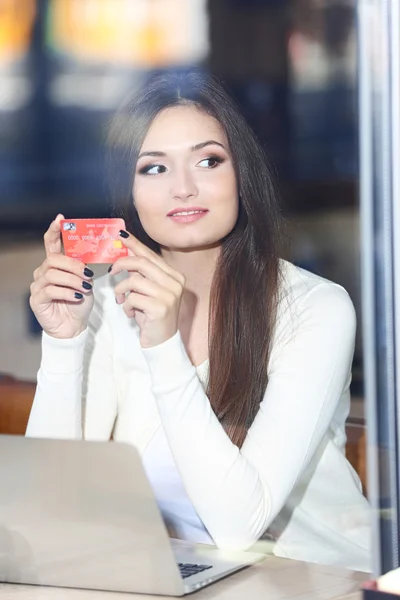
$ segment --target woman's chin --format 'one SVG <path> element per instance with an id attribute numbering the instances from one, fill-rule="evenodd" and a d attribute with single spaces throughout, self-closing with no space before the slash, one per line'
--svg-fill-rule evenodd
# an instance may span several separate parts
<path id="1" fill-rule="evenodd" d="M 169 244 L 160 244 L 160 249 L 171 252 L 185 252 L 183 253 L 204 251 L 217 248 L 221 246 L 221 240 L 193 240 L 189 242 L 185 243 L 182 241 L 177 242 L 176 240 Z"/>

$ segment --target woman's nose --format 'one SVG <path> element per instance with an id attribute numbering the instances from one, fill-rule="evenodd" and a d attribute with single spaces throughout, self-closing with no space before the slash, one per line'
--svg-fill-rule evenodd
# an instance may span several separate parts
<path id="1" fill-rule="evenodd" d="M 198 194 L 198 189 L 193 177 L 189 170 L 183 169 L 174 173 L 171 183 L 171 193 L 172 197 L 179 199 L 184 200 L 191 197 L 196 197 Z"/>

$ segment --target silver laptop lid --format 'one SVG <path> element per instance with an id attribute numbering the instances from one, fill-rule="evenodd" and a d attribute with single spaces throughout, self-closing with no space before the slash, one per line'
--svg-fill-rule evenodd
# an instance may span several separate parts
<path id="1" fill-rule="evenodd" d="M 0 580 L 5 582 L 24 583 L 182 596 L 184 589 L 166 530 L 136 449 L 132 445 L 118 443 L 35 439 L 13 436 L 0 436 Z"/>

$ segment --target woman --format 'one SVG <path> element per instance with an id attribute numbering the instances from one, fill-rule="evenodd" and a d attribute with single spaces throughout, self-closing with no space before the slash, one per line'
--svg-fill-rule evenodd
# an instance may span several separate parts
<path id="1" fill-rule="evenodd" d="M 30 304 L 43 329 L 43 348 L 37 390 L 27 430 L 28 435 L 132 442 L 139 450 L 162 513 L 179 537 L 195 542 L 214 543 L 221 547 L 250 548 L 264 533 L 274 540 L 275 555 L 369 570 L 368 505 L 361 492 L 359 478 L 344 457 L 345 422 L 349 409 L 349 388 L 355 331 L 354 309 L 346 292 L 340 287 L 279 259 L 279 209 L 265 158 L 255 138 L 220 85 L 209 77 L 194 75 L 156 77 L 117 114 L 111 128 L 110 143 L 117 160 L 113 168 L 116 199 L 126 198 L 121 212 L 129 231 L 119 233 L 130 255 L 117 261 L 106 275 L 93 281 L 93 272 L 85 265 L 61 254 L 59 215 L 45 234 L 46 260 L 34 273 Z"/>

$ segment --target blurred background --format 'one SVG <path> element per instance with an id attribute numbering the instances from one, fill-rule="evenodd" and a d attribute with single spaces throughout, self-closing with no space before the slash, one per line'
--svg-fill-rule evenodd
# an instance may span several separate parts
<path id="1" fill-rule="evenodd" d="M 400 6 L 398 0 L 0 0 L 0 432 L 23 434 L 31 406 L 40 359 L 41 331 L 28 306 L 29 288 L 34 270 L 44 259 L 42 237 L 51 220 L 61 211 L 67 217 L 103 217 L 111 214 L 104 165 L 107 122 L 122 100 L 156 71 L 198 69 L 215 74 L 225 82 L 265 148 L 278 180 L 287 227 L 286 259 L 346 287 L 354 303 L 359 323 L 353 367 L 352 400 L 347 426 L 347 456 L 359 474 L 366 491 L 365 415 L 368 422 L 368 492 L 374 511 L 374 571 L 378 573 L 400 565 L 400 403 L 397 396 L 400 388 L 400 201 L 400 106 Z"/>
<path id="2" fill-rule="evenodd" d="M 58 211 L 69 217 L 101 217 L 110 214 L 103 164 L 105 131 L 109 117 L 127 94 L 146 80 L 150 73 L 171 68 L 185 70 L 195 67 L 211 72 L 223 79 L 261 140 L 277 173 L 288 229 L 287 259 L 343 285 L 349 291 L 360 319 L 360 290 L 359 245 L 357 65 L 355 1 L 349 0 L 0 0 L 0 265 L 2 280 L 0 291 L 0 373 L 34 381 L 40 358 L 40 332 L 27 304 L 33 270 L 43 261 L 42 235 Z M 359 327 L 353 373 L 353 419 L 362 420 L 363 376 L 361 331 Z"/>

